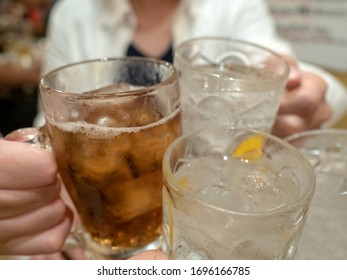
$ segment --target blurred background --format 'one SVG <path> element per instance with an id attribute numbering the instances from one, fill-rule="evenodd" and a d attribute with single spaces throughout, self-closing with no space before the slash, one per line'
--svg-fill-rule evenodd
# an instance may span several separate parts
<path id="1" fill-rule="evenodd" d="M 37 111 L 38 85 L 40 74 L 40 67 L 44 52 L 46 43 L 44 38 L 46 25 L 48 14 L 52 1 L 48 0 L 0 0 L 0 131 L 4 135 L 17 128 L 32 126 L 33 119 Z"/>
<path id="2" fill-rule="evenodd" d="M 270 11 L 274 19 L 279 35 L 289 41 L 298 58 L 302 61 L 317 65 L 328 71 L 340 80 L 347 87 L 347 34 L 346 30 L 347 22 L 347 0 L 266 0 L 269 6 Z M 344 115 L 338 122 L 333 125 L 336 127 L 347 128 L 347 115 Z"/>
<path id="3" fill-rule="evenodd" d="M 18 128 L 31 126 L 37 112 L 38 90 L 38 85 L 40 74 L 40 67 L 47 43 L 45 39 L 45 33 L 49 12 L 56 0 L 0 0 L 0 132 L 4 135 Z M 347 23 L 347 0 L 266 0 L 274 19 L 279 34 L 290 42 L 299 59 L 320 66 L 335 76 L 347 87 L 347 34 L 345 30 Z M 333 126 L 347 128 L 347 115 L 342 118 Z"/>

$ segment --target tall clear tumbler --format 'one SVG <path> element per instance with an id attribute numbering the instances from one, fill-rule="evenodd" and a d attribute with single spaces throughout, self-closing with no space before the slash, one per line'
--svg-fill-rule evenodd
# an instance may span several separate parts
<path id="1" fill-rule="evenodd" d="M 79 213 L 83 227 L 82 233 L 79 237 L 87 250 L 92 253 L 92 258 L 126 258 L 140 250 L 160 243 L 162 216 L 162 158 L 167 147 L 181 132 L 179 90 L 177 74 L 172 65 L 162 61 L 143 58 L 128 58 L 109 59 L 86 61 L 59 68 L 43 77 L 40 84 L 40 95 L 46 122 L 44 130 L 57 161 L 60 175 Z"/>
<path id="2" fill-rule="evenodd" d="M 185 132 L 211 125 L 229 125 L 237 127 L 248 127 L 263 131 L 270 132 L 278 109 L 280 101 L 289 72 L 288 64 L 281 56 L 266 48 L 248 42 L 215 37 L 202 37 L 185 41 L 176 47 L 174 54 L 174 64 L 180 75 L 180 79 L 182 102 L 183 130 Z"/>
<path id="3" fill-rule="evenodd" d="M 210 127 L 181 136 L 172 143 L 165 153 L 163 161 L 163 170 L 165 186 L 163 192 L 163 224 L 164 250 L 171 259 L 293 259 L 300 235 L 304 226 L 311 199 L 315 188 L 315 173 L 308 161 L 296 149 L 280 139 L 265 133 L 243 128 L 217 127 Z"/>
<path id="4" fill-rule="evenodd" d="M 307 157 L 315 170 L 317 181 L 317 185 L 308 216 L 295 259 L 312 259 L 335 260 L 340 259 L 347 260 L 347 234 L 346 236 L 347 223 L 347 130 L 339 129 L 320 129 L 318 130 L 312 130 L 292 135 L 285 139 L 291 144 L 301 151 L 302 154 Z"/>

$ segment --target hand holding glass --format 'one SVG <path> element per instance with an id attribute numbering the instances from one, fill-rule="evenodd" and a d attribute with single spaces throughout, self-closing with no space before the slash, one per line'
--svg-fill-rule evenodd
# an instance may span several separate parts
<path id="1" fill-rule="evenodd" d="M 165 149 L 181 133 L 179 89 L 176 72 L 170 64 L 156 60 L 141 58 L 121 58 L 87 61 L 65 66 L 53 71 L 42 78 L 40 85 L 40 95 L 46 122 L 43 136 L 49 139 L 49 143 L 55 155 L 60 175 L 79 213 L 83 226 L 80 237 L 84 247 L 91 252 L 93 258 L 126 258 L 151 245 L 160 245 L 162 213 L 162 159 Z"/>

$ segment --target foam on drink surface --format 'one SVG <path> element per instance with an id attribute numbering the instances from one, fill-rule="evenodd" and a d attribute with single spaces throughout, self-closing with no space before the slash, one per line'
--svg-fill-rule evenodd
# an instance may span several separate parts
<path id="1" fill-rule="evenodd" d="M 179 109 L 178 109 L 168 116 L 157 121 L 143 126 L 133 127 L 117 127 L 117 123 L 113 123 L 114 126 L 111 126 L 110 120 L 106 117 L 102 117 L 95 120 L 95 123 L 89 123 L 84 121 L 72 122 L 59 122 L 51 121 L 50 123 L 55 126 L 64 131 L 74 133 L 84 133 L 89 135 L 87 136 L 93 139 L 104 138 L 111 138 L 124 133 L 137 133 L 141 131 L 150 129 L 154 127 L 159 126 L 168 122 L 174 118 L 179 114 Z M 107 125 L 104 124 L 107 122 Z"/>

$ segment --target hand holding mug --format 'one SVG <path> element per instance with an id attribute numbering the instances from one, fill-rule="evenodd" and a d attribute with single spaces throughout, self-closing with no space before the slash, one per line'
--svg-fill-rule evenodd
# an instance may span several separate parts
<path id="1" fill-rule="evenodd" d="M 61 183 L 57 176 L 57 167 L 53 155 L 44 150 L 35 148 L 25 143 L 9 141 L 1 139 L 0 144 L 0 227 L 0 253 L 11 255 L 44 254 L 52 253 L 58 251 L 63 245 L 65 240 L 69 233 L 72 221 L 72 212 L 65 204 L 60 197 L 61 187 Z"/>

